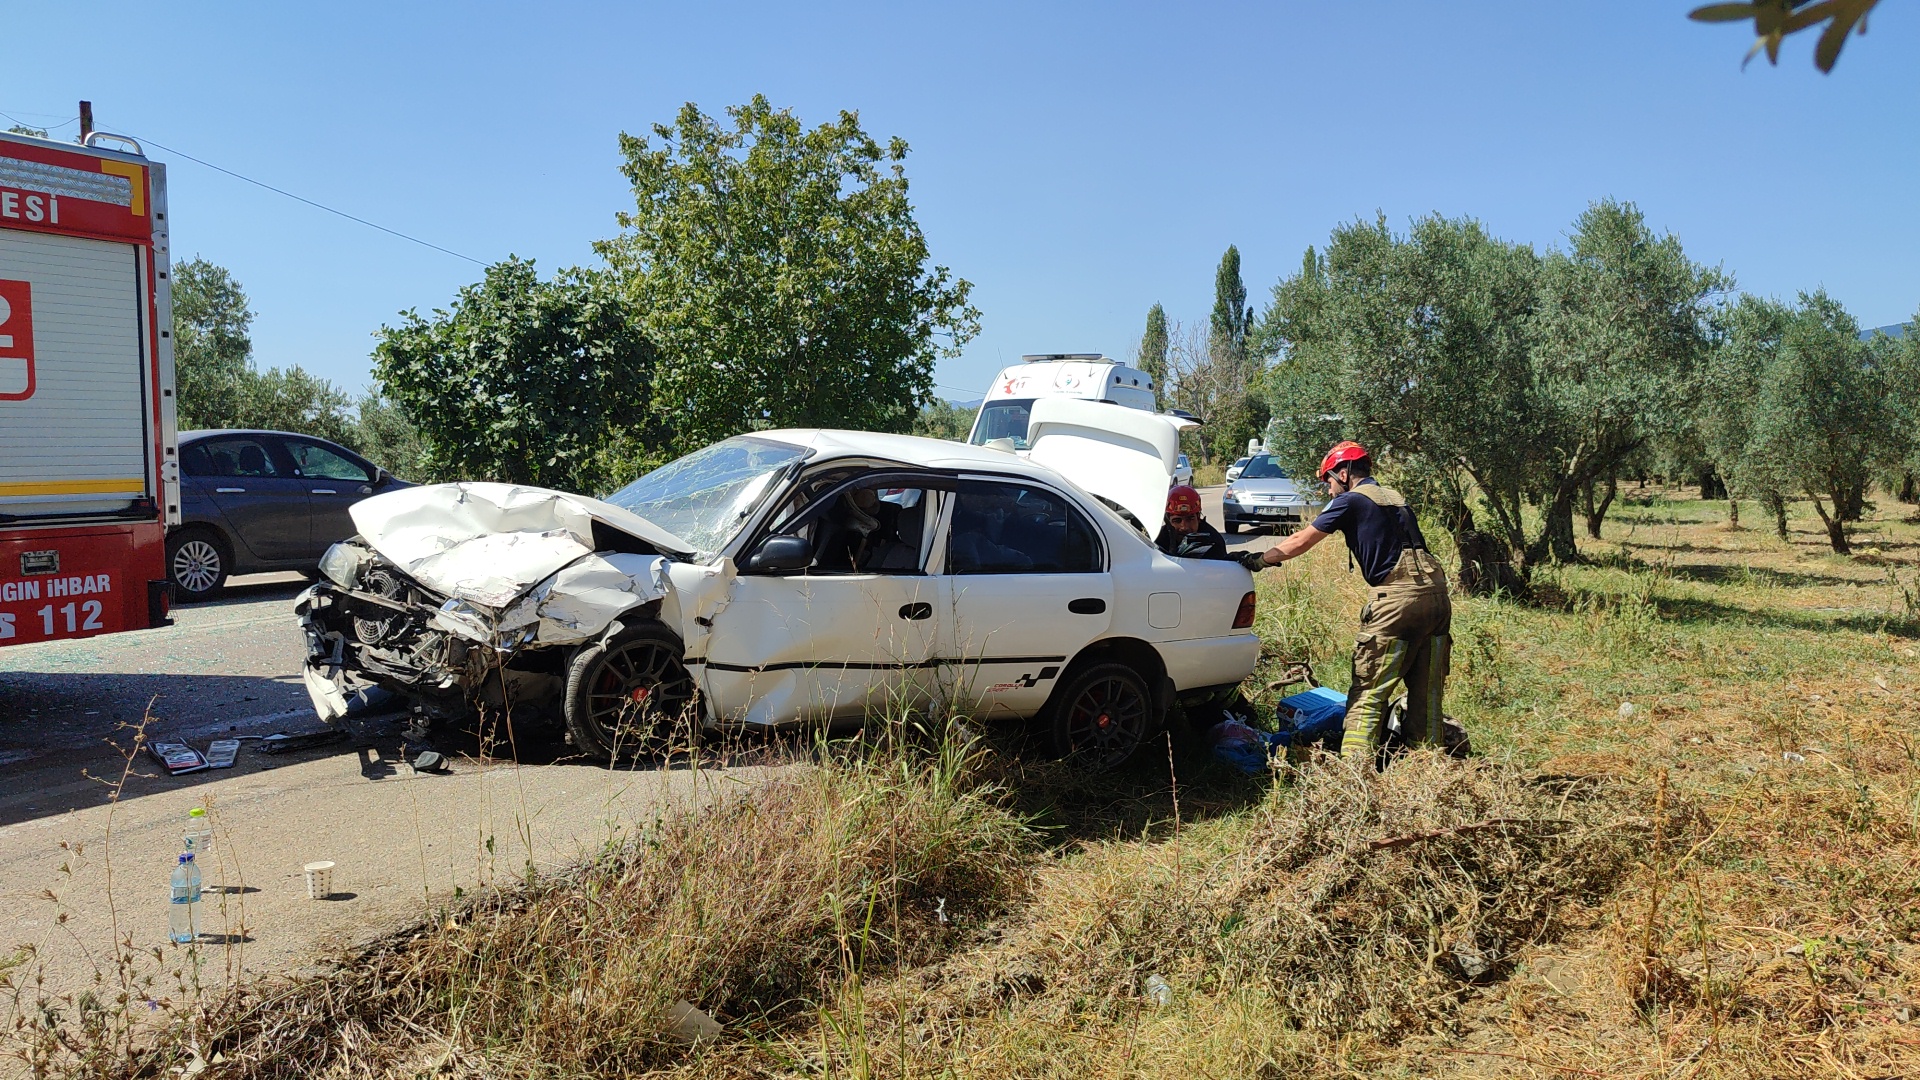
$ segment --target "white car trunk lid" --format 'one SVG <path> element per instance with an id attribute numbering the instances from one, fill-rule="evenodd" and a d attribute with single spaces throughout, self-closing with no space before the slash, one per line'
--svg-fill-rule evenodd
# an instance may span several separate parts
<path id="1" fill-rule="evenodd" d="M 1163 523 L 1167 492 L 1178 461 L 1180 428 L 1193 425 L 1190 421 L 1101 402 L 1044 397 L 1034 402 L 1029 419 L 1030 459 L 1052 469 L 1086 491 L 1123 506 L 1152 532 Z"/>

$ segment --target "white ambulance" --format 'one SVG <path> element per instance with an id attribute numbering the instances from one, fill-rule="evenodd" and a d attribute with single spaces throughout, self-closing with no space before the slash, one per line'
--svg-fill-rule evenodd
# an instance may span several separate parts
<path id="1" fill-rule="evenodd" d="M 967 442 L 982 446 L 1000 439 L 1011 440 L 1016 450 L 1025 451 L 1029 445 L 1029 417 L 1036 398 L 1062 398 L 1097 401 L 1150 412 L 1156 412 L 1155 387 L 1149 374 L 1097 353 L 1023 355 L 1022 363 L 1000 371 L 981 405 Z"/>

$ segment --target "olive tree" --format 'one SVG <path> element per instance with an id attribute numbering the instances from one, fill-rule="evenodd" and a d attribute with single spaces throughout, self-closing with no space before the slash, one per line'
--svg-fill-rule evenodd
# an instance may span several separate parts
<path id="1" fill-rule="evenodd" d="M 1725 335 L 1701 367 L 1695 425 L 1705 455 L 1726 486 L 1730 525 L 1739 527 L 1739 503 L 1742 498 L 1757 499 L 1768 509 L 1779 537 L 1787 537 L 1786 506 L 1780 480 L 1753 441 L 1753 413 L 1765 372 L 1774 359 L 1792 312 L 1788 307 L 1774 300 L 1745 295 L 1723 315 Z"/>
<path id="2" fill-rule="evenodd" d="M 1721 271 L 1693 263 L 1673 235 L 1655 236 L 1634 205 L 1606 200 L 1591 205 L 1576 221 L 1568 250 L 1550 253 L 1540 265 L 1531 349 L 1532 408 L 1541 425 L 1537 485 L 1544 509 L 1543 529 L 1529 545 L 1529 558 L 1571 559 L 1576 556 L 1572 520 L 1576 500 L 1591 484 L 1614 477 L 1619 466 L 1651 440 L 1686 423 L 1692 409 L 1698 368 L 1713 347 L 1716 303 L 1731 282 Z"/>
<path id="3" fill-rule="evenodd" d="M 953 354 L 978 331 L 978 312 L 967 302 L 972 286 L 932 260 L 908 198 L 904 140 L 880 143 L 863 131 L 854 112 L 807 130 L 795 116 L 758 96 L 717 120 L 688 103 L 671 125 L 654 125 L 651 137 L 620 136 L 624 174 L 631 183 L 636 207 L 618 217 L 623 233 L 598 245 L 640 328 L 660 351 L 653 377 L 653 407 L 670 420 L 669 442 L 682 451 L 747 429 L 786 426 L 840 426 L 905 432 L 929 398 L 935 357 Z"/>
<path id="4" fill-rule="evenodd" d="M 401 325 L 381 328 L 373 365 L 386 399 L 415 425 L 424 448 L 423 470 L 435 476 L 516 482 L 597 494 L 622 485 L 655 456 L 649 452 L 664 440 L 650 392 L 656 354 L 619 291 L 600 275 L 573 269 L 541 282 L 532 261 L 512 258 L 487 268 L 482 281 L 462 288 L 451 308 L 424 318 L 414 311 L 403 312 Z"/>
<path id="5" fill-rule="evenodd" d="M 1522 508 L 1531 478 L 1539 411 L 1532 397 L 1529 332 L 1538 262 L 1530 248 L 1496 240 L 1474 220 L 1428 217 L 1417 220 L 1405 237 L 1393 234 L 1384 219 L 1336 228 L 1323 255 L 1308 251 L 1300 273 L 1280 283 L 1260 325 L 1259 346 L 1278 356 L 1267 381 L 1278 443 L 1290 450 L 1295 468 L 1309 468 L 1334 437 L 1353 437 L 1440 498 L 1439 510 L 1463 552 L 1462 579 L 1500 586 L 1513 585 L 1500 568 L 1528 550 Z M 1494 542 L 1491 555 L 1478 539 L 1481 524 Z"/>
<path id="6" fill-rule="evenodd" d="M 1850 551 L 1845 525 L 1860 516 L 1868 487 L 1876 473 L 1897 450 L 1900 415 L 1894 404 L 1889 372 L 1872 346 L 1860 339 L 1858 324 L 1836 300 L 1819 291 L 1802 295 L 1785 318 L 1774 353 L 1761 372 L 1753 409 L 1752 456 L 1781 483 L 1807 495 L 1826 529 L 1831 548 L 1842 555 Z"/>

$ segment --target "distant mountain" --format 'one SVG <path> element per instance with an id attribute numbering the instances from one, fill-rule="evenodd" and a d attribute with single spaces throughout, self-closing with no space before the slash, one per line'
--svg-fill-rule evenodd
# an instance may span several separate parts
<path id="1" fill-rule="evenodd" d="M 963 401 L 952 399 L 948 399 L 950 404 L 965 411 L 972 412 L 977 412 L 984 399 L 975 399 L 968 401 Z"/>
<path id="2" fill-rule="evenodd" d="M 1877 334 L 1884 334 L 1893 338 L 1904 338 L 1906 329 L 1906 324 L 1893 324 L 1891 325 L 1862 330 L 1859 338 L 1864 341 L 1869 340 Z"/>

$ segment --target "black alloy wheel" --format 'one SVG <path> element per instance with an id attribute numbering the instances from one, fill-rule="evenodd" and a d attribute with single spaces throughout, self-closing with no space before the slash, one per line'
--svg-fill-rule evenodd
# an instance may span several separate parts
<path id="1" fill-rule="evenodd" d="M 663 749 L 678 726 L 691 730 L 697 721 L 696 685 L 684 662 L 684 647 L 679 638 L 657 622 L 626 630 L 609 642 L 581 649 L 570 664 L 564 711 L 567 728 L 576 746 L 590 757 L 613 764 Z"/>
<path id="2" fill-rule="evenodd" d="M 229 575 L 230 559 L 225 546 L 217 535 L 205 528 L 191 528 L 178 531 L 168 537 L 165 548 L 166 568 L 178 602 L 207 601 L 217 595 Z"/>
<path id="3" fill-rule="evenodd" d="M 1139 747 L 1156 724 L 1151 694 L 1145 680 L 1131 667 L 1111 662 L 1092 665 L 1078 673 L 1063 687 L 1054 712 L 1053 731 L 1056 750 L 1062 756 L 1095 769 L 1111 769 L 1121 764 Z"/>

